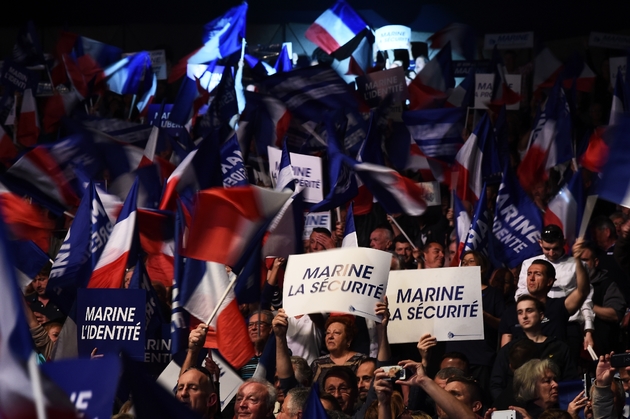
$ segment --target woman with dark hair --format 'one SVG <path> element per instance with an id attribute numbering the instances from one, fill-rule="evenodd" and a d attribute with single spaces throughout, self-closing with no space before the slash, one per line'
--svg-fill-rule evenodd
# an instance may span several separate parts
<path id="1" fill-rule="evenodd" d="M 517 287 L 517 282 L 514 275 L 510 269 L 504 268 L 497 268 L 492 274 L 489 281 L 489 286 L 498 290 L 502 293 L 505 303 L 514 303 L 514 297 Z"/>
<path id="2" fill-rule="evenodd" d="M 356 334 L 356 328 L 353 320 L 350 316 L 343 315 L 337 316 L 330 316 L 325 324 L 325 344 L 329 354 L 320 357 L 314 360 L 311 366 L 313 373 L 313 380 L 321 382 L 322 374 L 326 370 L 335 366 L 345 366 L 350 368 L 354 374 L 360 363 L 366 356 L 363 354 L 350 350 L 351 343 Z"/>

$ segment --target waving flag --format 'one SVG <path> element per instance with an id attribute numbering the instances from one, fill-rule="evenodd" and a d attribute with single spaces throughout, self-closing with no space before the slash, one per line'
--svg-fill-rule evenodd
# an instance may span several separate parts
<path id="1" fill-rule="evenodd" d="M 331 54 L 350 41 L 364 29 L 367 25 L 355 11 L 344 0 L 339 0 L 331 8 L 327 10 L 321 15 L 317 19 L 306 31 L 305 37 L 315 44 L 328 54 Z"/>
<path id="2" fill-rule="evenodd" d="M 7 167 L 11 166 L 18 153 L 17 149 L 13 142 L 12 138 L 8 135 L 0 124 L 0 162 Z"/>
<path id="3" fill-rule="evenodd" d="M 490 104 L 496 108 L 500 108 L 501 106 L 514 104 L 520 102 L 521 98 L 520 94 L 512 90 L 509 86 L 506 80 L 505 69 L 501 56 L 496 45 L 494 46 L 493 55 L 491 63 L 491 68 L 494 74 L 493 86 Z"/>
<path id="4" fill-rule="evenodd" d="M 104 70 L 104 74 L 107 79 L 107 83 L 110 90 L 120 95 L 131 94 L 140 96 L 136 106 L 141 113 L 150 102 L 155 92 L 157 81 L 152 69 L 150 54 L 145 51 L 126 57 Z"/>
<path id="5" fill-rule="evenodd" d="M 126 267 L 135 265 L 135 258 L 138 253 L 133 251 L 132 246 L 137 238 L 137 227 L 136 223 L 137 217 L 137 210 L 136 206 L 138 191 L 138 184 L 135 182 L 126 199 L 120 214 L 107 242 L 94 269 L 87 285 L 88 288 L 121 288 Z"/>
<path id="6" fill-rule="evenodd" d="M 475 88 L 475 71 L 471 70 L 457 87 L 453 89 L 447 100 L 446 107 L 462 107 L 466 108 L 474 106 Z"/>
<path id="7" fill-rule="evenodd" d="M 184 263 L 186 259 L 180 255 L 181 246 L 186 228 L 186 217 L 184 207 L 180 202 L 176 205 L 174 237 L 175 242 L 174 257 L 174 276 L 172 288 L 171 311 L 171 354 L 175 355 L 179 352 L 187 350 L 188 342 L 190 314 L 183 309 L 180 289 L 180 285 L 185 281 L 185 268 Z"/>
<path id="8" fill-rule="evenodd" d="M 549 88 L 553 87 L 558 76 L 562 70 L 562 62 L 556 58 L 549 48 L 545 47 L 537 55 L 534 62 L 534 76 L 533 81 L 534 91 L 536 92 L 544 88 Z"/>
<path id="9" fill-rule="evenodd" d="M 277 214 L 292 193 L 270 191 L 250 185 L 245 187 L 236 187 L 227 189 L 215 188 L 199 192 L 191 216 L 191 223 L 189 227 L 188 238 L 180 252 L 183 256 L 234 266 L 239 259 L 251 239 L 262 226 Z"/>
<path id="10" fill-rule="evenodd" d="M 568 161 L 573 157 L 571 132 L 572 126 L 569 108 L 563 91 L 558 81 L 554 87 L 547 100 L 544 110 L 540 115 L 531 134 L 529 147 L 524 158 L 518 168 L 518 176 L 523 189 L 530 191 L 539 183 L 545 181 L 548 177 L 548 170 L 558 164 Z"/>
<path id="11" fill-rule="evenodd" d="M 457 176 L 456 192 L 460 199 L 468 201 L 474 205 L 480 198 L 482 193 L 483 180 L 488 176 L 494 173 L 500 172 L 499 159 L 495 144 L 496 140 L 493 127 L 492 127 L 488 113 L 484 113 L 482 118 L 473 132 L 456 155 L 455 169 Z"/>
<path id="12" fill-rule="evenodd" d="M 577 237 L 579 231 L 586 200 L 581 170 L 578 170 L 572 177 L 568 183 L 562 187 L 556 196 L 549 201 L 547 210 L 544 215 L 544 225 L 554 224 L 562 228 L 569 249 L 571 248 Z"/>
<path id="13" fill-rule="evenodd" d="M 221 165 L 223 176 L 223 187 L 244 186 L 249 185 L 249 183 L 241 151 L 236 134 L 235 134 L 221 146 L 220 155 L 221 153 Z"/>
<path id="14" fill-rule="evenodd" d="M 630 178 L 628 175 L 628 163 L 630 159 L 630 117 L 626 114 L 619 119 L 618 123 L 612 131 L 613 138 L 610 147 L 610 151 L 608 160 L 603 169 L 602 178 L 599 184 L 599 197 L 626 207 L 630 207 Z"/>
<path id="15" fill-rule="evenodd" d="M 590 69 L 586 63 L 581 57 L 577 51 L 564 63 L 564 65 L 560 76 L 563 82 L 563 86 L 565 89 L 569 89 L 574 85 L 577 90 L 583 92 L 590 93 L 592 92 L 596 77 L 595 73 Z"/>
<path id="16" fill-rule="evenodd" d="M 517 179 L 511 172 L 510 168 L 506 167 L 497 197 L 494 222 L 492 226 L 491 249 L 491 256 L 494 260 L 492 264 L 496 266 L 507 265 L 510 269 L 516 266 L 526 259 L 540 254 L 540 247 L 538 243 L 543 226 L 540 211 L 520 186 Z"/>
<path id="17" fill-rule="evenodd" d="M 174 235 L 174 223 L 173 214 L 169 212 L 165 212 L 143 208 L 138 210 L 138 227 L 140 238 L 140 245 L 142 249 L 147 255 L 145 264 L 146 270 L 152 281 L 161 282 L 166 287 L 172 287 L 174 275 L 175 240 Z"/>
<path id="18" fill-rule="evenodd" d="M 291 71 L 293 66 L 292 64 L 291 57 L 289 57 L 288 52 L 287 45 L 283 45 L 282 49 L 274 66 L 275 72 L 284 72 Z"/>
<path id="19" fill-rule="evenodd" d="M 10 248 L 7 242 L 4 223 L 0 218 L 0 265 L 2 269 L 0 276 L 0 286 L 3 291 L 0 295 L 0 314 L 3 320 L 0 324 L 0 417 L 7 418 L 33 418 L 38 417 L 38 407 L 42 407 L 47 418 L 71 418 L 76 417 L 74 409 L 65 395 L 55 387 L 51 387 L 45 377 L 41 376 L 36 362 L 33 344 L 24 312 L 23 297 L 18 287 L 15 272 L 11 267 L 14 259 Z"/>
<path id="20" fill-rule="evenodd" d="M 464 205 L 456 194 L 453 197 L 454 203 L 453 207 L 456 220 L 456 226 L 455 230 L 457 243 L 458 243 L 456 255 L 451 262 L 451 266 L 455 267 L 460 265 L 460 262 L 471 225 L 471 217 Z"/>
<path id="21" fill-rule="evenodd" d="M 466 109 L 462 108 L 446 108 L 444 109 L 438 109 L 411 111 L 403 112 L 403 120 L 416 143 L 426 156 L 449 163 L 453 163 L 457 154 L 463 143 L 461 136 L 464 126 L 464 122 L 466 114 Z"/>
<path id="22" fill-rule="evenodd" d="M 451 55 L 451 46 L 448 42 L 424 67 L 416 76 L 409 86 L 410 100 L 410 109 L 413 110 L 437 108 L 441 107 L 448 97 L 449 92 L 455 85 L 454 72 L 454 68 Z"/>
<path id="23" fill-rule="evenodd" d="M 37 142 L 40 131 L 39 119 L 37 109 L 36 102 L 31 89 L 26 89 L 23 93 L 20 113 L 17 124 L 17 141 L 25 147 L 33 147 Z"/>
<path id="24" fill-rule="evenodd" d="M 480 200 L 476 204 L 473 217 L 470 228 L 466 236 L 463 250 L 460 254 L 460 258 L 465 251 L 474 250 L 482 252 L 484 255 L 489 256 L 490 240 L 492 233 L 492 224 L 493 220 L 492 215 L 487 207 L 487 195 L 483 193 Z M 483 190 L 486 189 L 484 184 Z"/>
<path id="25" fill-rule="evenodd" d="M 345 222 L 344 235 L 341 246 L 342 248 L 351 247 L 358 247 L 358 240 L 354 220 L 353 209 L 353 205 L 351 202 L 348 207 Z"/>
<path id="26" fill-rule="evenodd" d="M 113 225 L 109 219 L 94 185 L 92 183 L 87 189 L 82 199 L 71 226 L 53 264 L 50 274 L 47 290 L 55 304 L 65 313 L 69 313 L 76 298 L 76 290 L 86 286 L 113 229 Z"/>
<path id="27" fill-rule="evenodd" d="M 627 105 L 626 107 L 627 102 L 625 92 L 626 94 L 625 87 L 622 70 L 618 69 L 614 88 L 613 97 L 610 113 L 609 122 L 608 126 L 616 125 L 620 115 L 626 111 Z"/>
<path id="28" fill-rule="evenodd" d="M 429 47 L 434 50 L 443 48 L 449 41 L 454 51 L 462 55 L 467 60 L 475 60 L 476 38 L 476 34 L 474 29 L 469 25 L 458 23 L 451 23 L 436 32 L 426 40 L 430 43 Z"/>

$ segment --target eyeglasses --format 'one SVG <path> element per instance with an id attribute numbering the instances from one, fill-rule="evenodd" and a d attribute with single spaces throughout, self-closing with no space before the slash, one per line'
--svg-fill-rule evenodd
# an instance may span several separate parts
<path id="1" fill-rule="evenodd" d="M 325 389 L 326 393 L 331 394 L 329 395 L 334 395 L 338 392 L 341 394 L 349 394 L 351 389 L 343 385 L 336 388 L 334 387 L 328 387 Z"/>
<path id="2" fill-rule="evenodd" d="M 270 326 L 270 324 L 266 322 L 258 321 L 254 322 L 252 322 L 248 324 L 248 328 L 252 329 L 253 328 L 258 329 L 256 328 L 261 328 L 264 326 Z"/>

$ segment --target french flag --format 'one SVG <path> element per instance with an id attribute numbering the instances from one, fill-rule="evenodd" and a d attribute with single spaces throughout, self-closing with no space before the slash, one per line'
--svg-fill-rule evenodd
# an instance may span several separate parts
<path id="1" fill-rule="evenodd" d="M 53 419 L 60 418 L 77 418 L 74 408 L 66 396 L 57 388 L 49 383 L 46 377 L 41 374 L 37 365 L 32 339 L 24 311 L 23 297 L 18 285 L 14 270 L 12 269 L 14 258 L 12 250 L 8 243 L 4 223 L 0 218 L 0 266 L 2 270 L 0 277 L 0 287 L 3 291 L 0 295 L 0 314 L 3 320 L 0 325 L 0 418 L 30 418 L 45 417 Z"/>
<path id="2" fill-rule="evenodd" d="M 307 30 L 305 34 L 306 38 L 315 44 L 328 54 L 331 54 L 350 41 L 364 29 L 367 25 L 357 13 L 353 10 L 349 4 L 342 0 L 335 2 L 332 8 L 328 9 L 321 15 L 317 19 Z"/>
<path id="3" fill-rule="evenodd" d="M 31 89 L 26 89 L 23 93 L 20 114 L 17 123 L 17 141 L 25 147 L 31 147 L 36 146 L 40 131 L 40 127 L 36 102 Z"/>
<path id="4" fill-rule="evenodd" d="M 77 288 L 82 288 L 86 286 L 114 227 L 114 223 L 110 219 L 105 208 L 93 183 L 91 183 L 86 190 L 70 227 L 55 259 L 49 277 L 48 288 L 51 298 L 64 313 L 69 313 L 76 298 Z"/>
<path id="5" fill-rule="evenodd" d="M 236 134 L 234 134 L 222 145 L 220 150 L 221 158 L 221 166 L 223 177 L 223 187 L 246 186 L 250 183 L 249 182 L 241 151 Z"/>
<path id="6" fill-rule="evenodd" d="M 358 239 L 357 235 L 354 220 L 353 209 L 353 205 L 351 202 L 348 207 L 345 222 L 344 235 L 341 246 L 343 248 L 354 247 L 358 247 Z"/>
<path id="7" fill-rule="evenodd" d="M 456 219 L 456 226 L 455 230 L 458 244 L 456 255 L 451 262 L 451 266 L 455 267 L 460 265 L 461 256 L 463 252 L 468 234 L 471 227 L 471 217 L 464 205 L 457 195 L 453 195 L 454 204 L 453 207 Z"/>
<path id="8" fill-rule="evenodd" d="M 454 162 L 456 156 L 463 143 L 461 136 L 464 127 L 464 123 L 466 112 L 466 108 L 446 108 L 442 109 L 437 109 L 408 111 L 403 113 L 403 120 L 407 126 L 411 136 L 425 156 L 440 160 L 450 164 Z"/>
<path id="9" fill-rule="evenodd" d="M 284 72 L 291 71 L 293 66 L 292 65 L 292 61 L 290 56 L 289 58 L 288 52 L 287 45 L 283 45 L 282 49 L 274 66 L 275 72 Z"/>
<path id="10" fill-rule="evenodd" d="M 448 97 L 445 107 L 464 107 L 466 108 L 474 106 L 475 78 L 476 71 L 471 69 L 462 82 L 453 89 Z"/>
<path id="11" fill-rule="evenodd" d="M 568 104 L 560 82 L 557 82 L 551 92 L 545 105 L 544 111 L 540 114 L 532 131 L 530 141 L 530 145 L 519 167 L 517 172 L 520 183 L 524 190 L 531 191 L 538 184 L 545 181 L 548 177 L 548 170 L 558 164 L 568 161 L 573 157 L 572 145 L 572 123 Z"/>
<path id="12" fill-rule="evenodd" d="M 609 122 L 609 126 L 615 125 L 621 114 L 623 114 L 626 109 L 625 84 L 624 85 L 623 74 L 620 67 L 617 73 L 615 85 L 613 95 L 610 113 Z"/>
<path id="13" fill-rule="evenodd" d="M 31 240 L 24 241 L 20 240 L 12 240 L 11 244 L 14 250 L 15 263 L 14 263 L 18 280 L 21 288 L 23 291 L 33 280 L 33 279 L 50 260 L 47 254 Z"/>
<path id="14" fill-rule="evenodd" d="M 140 245 L 142 249 L 147 255 L 145 266 L 151 280 L 161 282 L 167 287 L 172 287 L 174 276 L 174 266 L 175 250 L 174 231 L 175 227 L 172 213 L 148 209 L 138 209 L 138 227 L 140 239 Z"/>
<path id="15" fill-rule="evenodd" d="M 488 113 L 484 113 L 482 118 L 473 132 L 456 155 L 454 167 L 453 171 L 457 172 L 457 182 L 455 186 L 458 197 L 462 200 L 469 201 L 474 205 L 480 198 L 483 191 L 483 178 L 491 174 L 483 172 L 493 171 L 493 173 L 500 172 L 500 167 L 498 161 L 498 156 L 495 145 L 496 141 L 493 127 L 492 127 Z M 484 171 L 484 161 L 490 162 L 491 158 L 495 162 L 493 170 L 489 168 Z M 490 166 L 487 162 L 485 166 Z"/>
<path id="16" fill-rule="evenodd" d="M 630 207 L 630 178 L 628 175 L 628 162 L 630 162 L 630 118 L 626 113 L 620 117 L 617 125 L 611 130 L 613 136 L 610 148 L 609 158 L 603 169 L 602 178 L 599 184 L 599 197 L 626 207 Z"/>
<path id="17" fill-rule="evenodd" d="M 125 271 L 128 265 L 128 260 L 130 256 L 135 257 L 132 247 L 137 231 L 137 209 L 138 183 L 136 182 L 131 189 L 126 199 L 120 214 L 107 242 L 94 269 L 87 285 L 87 288 L 121 288 Z"/>
<path id="18" fill-rule="evenodd" d="M 493 55 L 491 63 L 491 68 L 494 73 L 493 87 L 491 96 L 490 105 L 499 108 L 504 105 L 511 105 L 520 102 L 521 98 L 520 94 L 512 90 L 507 83 L 505 73 L 505 68 L 503 61 L 496 45 L 494 46 Z"/>
<path id="19" fill-rule="evenodd" d="M 243 252 L 254 236 L 271 218 L 275 216 L 292 194 L 291 192 L 276 192 L 251 185 L 246 187 L 220 188 L 214 188 L 201 191 L 197 194 L 192 213 L 187 239 L 179 253 L 183 256 L 233 266 L 238 262 Z"/>
<path id="20" fill-rule="evenodd" d="M 549 48 L 545 47 L 537 55 L 534 62 L 534 75 L 533 79 L 534 91 L 537 92 L 545 88 L 550 88 L 554 86 L 555 82 L 562 69 L 562 62 L 556 58 Z"/>
<path id="21" fill-rule="evenodd" d="M 450 93 L 451 89 L 455 87 L 454 70 L 451 54 L 451 44 L 447 43 L 424 67 L 416 76 L 409 86 L 410 102 L 409 109 L 414 110 L 440 108 L 447 99 Z"/>
<path id="22" fill-rule="evenodd" d="M 580 158 L 579 162 L 581 166 L 595 173 L 601 173 L 608 159 L 610 149 L 604 138 L 607 131 L 607 127 L 601 126 L 595 129 L 589 138 L 587 148 Z M 618 122 L 615 119 L 615 126 Z M 612 117 L 612 110 L 611 112 L 611 119 Z"/>
<path id="23" fill-rule="evenodd" d="M 245 91 L 246 105 L 246 110 L 252 110 L 256 115 L 256 121 L 258 136 L 256 143 L 259 154 L 266 155 L 266 146 L 271 145 L 280 147 L 289 127 L 291 119 L 291 115 L 286 106 L 282 101 L 273 97 L 254 92 Z"/>
<path id="24" fill-rule="evenodd" d="M 452 23 L 432 34 L 427 40 L 430 44 L 430 48 L 434 50 L 442 48 L 448 43 L 450 42 L 454 51 L 462 55 L 467 60 L 474 60 L 475 56 L 476 42 L 475 43 L 476 35 L 475 30 L 469 25 L 458 23 Z"/>
<path id="25" fill-rule="evenodd" d="M 287 142 L 285 141 L 282 148 L 282 152 L 281 156 L 280 165 L 274 190 L 281 191 L 288 187 L 293 187 L 294 185 L 295 179 L 292 168 L 290 158 L 290 154 L 287 147 Z"/>
<path id="26" fill-rule="evenodd" d="M 575 241 L 580 228 L 585 202 L 585 196 L 581 170 L 577 170 L 573 175 L 568 184 L 564 185 L 555 197 L 550 200 L 547 210 L 543 215 L 544 225 L 554 224 L 561 227 L 564 233 L 564 236 L 570 249 Z"/>

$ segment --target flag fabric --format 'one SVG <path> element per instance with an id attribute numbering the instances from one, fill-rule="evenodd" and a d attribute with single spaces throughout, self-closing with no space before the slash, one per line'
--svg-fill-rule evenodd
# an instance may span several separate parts
<path id="1" fill-rule="evenodd" d="M 11 244 L 14 250 L 14 265 L 16 269 L 17 277 L 20 289 L 24 290 L 33 280 L 33 279 L 50 260 L 47 254 L 32 241 L 12 240 Z"/>
<path id="2" fill-rule="evenodd" d="M 222 143 L 228 139 L 236 125 L 239 113 L 238 102 L 235 90 L 234 78 L 232 72 L 232 67 L 226 66 L 223 71 L 221 79 L 217 87 L 213 90 L 214 96 L 205 114 L 198 118 L 195 125 L 194 130 L 197 136 L 206 137 L 210 135 L 214 132 L 217 132 L 219 143 Z"/>
<path id="3" fill-rule="evenodd" d="M 253 375 L 253 378 L 263 379 L 269 382 L 274 382 L 276 374 L 276 341 L 274 333 L 272 332 L 268 338 Z"/>
<path id="4" fill-rule="evenodd" d="M 441 107 L 447 99 L 451 89 L 455 87 L 454 70 L 451 54 L 451 43 L 447 43 L 423 68 L 409 85 L 410 102 L 409 109 L 413 110 L 437 108 Z"/>
<path id="5" fill-rule="evenodd" d="M 498 193 L 495 211 L 495 218 L 492 226 L 491 249 L 491 258 L 494 266 L 506 266 L 512 269 L 526 259 L 540 254 L 540 247 L 538 242 L 543 225 L 540 211 L 520 186 L 517 179 L 511 172 L 510 168 L 506 167 Z"/>
<path id="6" fill-rule="evenodd" d="M 51 387 L 46 378 L 40 375 L 39 369 L 36 363 L 32 339 L 24 312 L 23 297 L 18 287 L 15 272 L 11 267 L 14 259 L 11 249 L 7 242 L 4 223 L 0 218 L 0 265 L 3 270 L 0 280 L 0 285 L 3 291 L 0 295 L 0 314 L 3 320 L 0 324 L 0 417 L 7 418 L 38 418 L 38 404 L 44 408 L 43 413 L 49 418 L 68 418 L 75 417 L 74 408 L 64 394 L 55 387 Z"/>
<path id="7" fill-rule="evenodd" d="M 221 147 L 220 153 L 221 155 L 221 167 L 223 175 L 223 186 L 227 188 L 237 186 L 247 186 L 249 183 L 247 174 L 237 136 L 234 133 Z"/>
<path id="8" fill-rule="evenodd" d="M 572 123 L 568 104 L 565 95 L 559 82 L 557 82 L 549 95 L 543 112 L 539 115 L 531 134 L 529 147 L 518 169 L 518 176 L 523 189 L 530 191 L 539 183 L 545 181 L 548 177 L 548 170 L 558 164 L 568 161 L 573 157 L 572 145 Z"/>
<path id="9" fill-rule="evenodd" d="M 493 216 L 487 206 L 487 196 L 484 192 L 475 207 L 473 217 L 470 228 L 466 235 L 463 252 L 459 255 L 461 256 L 465 251 L 474 250 L 482 252 L 484 255 L 489 256 L 489 250 L 491 249 L 490 242 L 492 235 Z M 485 184 L 482 190 L 486 189 Z"/>
<path id="10" fill-rule="evenodd" d="M 176 206 L 175 217 L 175 234 L 174 238 L 175 242 L 174 257 L 174 275 L 172 288 L 171 309 L 171 354 L 175 355 L 179 352 L 184 351 L 188 348 L 188 342 L 190 315 L 183 308 L 181 304 L 181 299 L 180 286 L 185 279 L 185 265 L 184 267 L 185 258 L 179 254 L 186 229 L 186 217 L 184 207 L 180 200 Z"/>
<path id="11" fill-rule="evenodd" d="M 150 102 L 150 98 L 154 95 L 157 81 L 154 75 L 151 62 L 150 53 L 143 51 L 122 59 L 106 68 L 103 73 L 107 80 L 107 85 L 111 91 L 120 95 L 130 94 L 140 96 L 136 105 L 139 111 L 143 111 Z"/>
<path id="12" fill-rule="evenodd" d="M 75 88 L 71 87 L 68 93 L 64 94 L 57 93 L 47 98 L 44 104 L 42 119 L 42 126 L 45 133 L 54 133 L 59 129 L 62 120 L 66 117 L 71 116 L 73 111 L 80 102 L 81 102 L 82 98 Z"/>
<path id="13" fill-rule="evenodd" d="M 560 76 L 563 82 L 563 88 L 568 89 L 575 85 L 575 89 L 582 92 L 591 93 L 593 89 L 596 77 L 595 74 L 581 57 L 576 50 L 564 64 Z"/>
<path id="14" fill-rule="evenodd" d="M 491 95 L 490 105 L 496 108 L 500 108 L 501 106 L 515 104 L 521 101 L 521 97 L 519 92 L 516 92 L 511 89 L 506 81 L 505 68 L 503 61 L 496 45 L 494 46 L 493 55 L 490 66 L 494 74 L 492 94 Z"/>
<path id="15" fill-rule="evenodd" d="M 621 113 L 622 115 L 626 110 L 626 102 L 625 87 L 622 70 L 618 69 L 615 81 L 613 96 L 610 113 L 609 122 L 608 126 L 616 125 L 617 121 Z"/>
<path id="16" fill-rule="evenodd" d="M 251 185 L 243 187 L 235 187 L 227 189 L 215 188 L 199 192 L 192 212 L 187 241 L 183 245 L 180 254 L 186 257 L 215 262 L 234 267 L 252 238 L 262 226 L 275 216 L 289 198 L 292 193 L 272 191 Z"/>
<path id="17" fill-rule="evenodd" d="M 64 313 L 69 313 L 76 298 L 78 288 L 85 288 L 114 227 L 110 220 L 93 183 L 87 188 L 64 240 L 51 269 L 47 290 L 51 298 Z"/>
<path id="18" fill-rule="evenodd" d="M 19 116 L 17 120 L 17 141 L 25 147 L 33 147 L 37 143 L 40 131 L 40 126 L 36 102 L 31 89 L 26 89 L 23 93 L 21 107 Z"/>
<path id="19" fill-rule="evenodd" d="M 274 66 L 274 70 L 277 72 L 286 72 L 291 71 L 293 67 L 291 57 L 289 57 L 288 52 L 287 45 L 283 45 L 282 49 Z"/>
<path id="20" fill-rule="evenodd" d="M 310 419 L 326 419 L 328 415 L 321 402 L 319 395 L 319 382 L 314 382 L 311 387 L 303 412 L 303 417 Z"/>
<path id="21" fill-rule="evenodd" d="M 126 267 L 135 265 L 135 257 L 137 257 L 137 251 L 134 253 L 132 246 L 137 238 L 137 209 L 138 183 L 136 182 L 129 192 L 122 209 L 112 230 L 109 239 L 104 247 L 87 285 L 87 288 L 121 288 L 123 283 L 123 279 Z"/>
<path id="22" fill-rule="evenodd" d="M 353 205 L 351 202 L 348 207 L 345 222 L 344 235 L 341 246 L 342 248 L 349 247 L 358 247 L 358 239 L 357 235 L 354 220 L 353 209 Z"/>
<path id="23" fill-rule="evenodd" d="M 409 111 L 403 113 L 403 119 L 412 137 L 425 156 L 440 160 L 450 164 L 454 162 L 456 155 L 463 143 L 461 136 L 463 130 L 466 113 L 466 109 L 462 108 L 445 108 L 443 109 L 437 109 Z"/>
<path id="24" fill-rule="evenodd" d="M 374 41 L 374 36 L 372 32 L 369 28 L 365 28 L 352 40 L 333 54 L 334 60 L 332 66 L 343 79 L 349 83 L 354 81 L 356 76 L 364 76 L 372 65 L 373 60 L 372 49 Z"/>
<path id="25" fill-rule="evenodd" d="M 171 287 L 173 283 L 174 273 L 175 243 L 175 238 L 174 233 L 175 227 L 173 213 L 143 208 L 138 210 L 138 227 L 140 242 L 140 246 L 147 255 L 145 265 L 148 274 L 152 281 L 161 282 L 166 287 Z"/>
<path id="26" fill-rule="evenodd" d="M 454 88 L 449 96 L 445 105 L 447 107 L 461 107 L 468 108 L 474 106 L 475 90 L 475 77 L 476 71 L 471 69 L 464 79 Z"/>
<path id="27" fill-rule="evenodd" d="M 9 167 L 12 165 L 18 154 L 17 148 L 13 142 L 12 138 L 8 135 L 2 126 L 0 124 L 0 161 L 5 167 Z"/>
<path id="28" fill-rule="evenodd" d="M 204 51 L 212 54 L 216 54 L 216 58 L 223 58 L 227 57 L 233 53 L 241 50 L 242 45 L 242 41 L 245 37 L 246 21 L 246 15 L 248 8 L 247 2 L 232 8 L 223 15 L 206 24 L 203 29 L 203 34 L 202 41 L 204 44 Z"/>
<path id="29" fill-rule="evenodd" d="M 567 184 L 562 187 L 556 196 L 549 201 L 547 210 L 544 215 L 544 225 L 554 224 L 562 228 L 569 249 L 571 249 L 576 239 L 579 232 L 586 200 L 581 170 L 577 170 L 573 175 Z"/>
<path id="30" fill-rule="evenodd" d="M 471 217 L 464 205 L 458 196 L 454 193 L 453 198 L 453 208 L 456 221 L 455 234 L 456 232 L 456 241 L 458 244 L 456 253 L 451 262 L 451 266 L 455 267 L 460 265 L 460 261 L 463 254 L 466 241 L 471 225 Z"/>
<path id="31" fill-rule="evenodd" d="M 239 132 L 243 122 L 243 117 L 247 114 L 252 121 L 248 123 L 250 128 L 257 133 L 255 145 L 258 155 L 267 156 L 267 146 L 273 146 L 280 147 L 289 127 L 291 119 L 291 115 L 284 103 L 280 100 L 271 96 L 255 92 L 245 91 L 246 105 L 244 112 L 239 123 Z M 246 138 L 239 136 L 239 142 L 242 143 L 246 142 Z"/>
<path id="32" fill-rule="evenodd" d="M 272 257 L 282 257 L 287 258 L 293 254 L 299 254 L 303 253 L 303 248 L 302 233 L 304 229 L 304 210 L 302 189 L 297 189 L 270 223 L 263 243 L 258 262 L 263 258 Z M 240 296 L 237 292 L 237 296 L 241 302 Z"/>
<path id="33" fill-rule="evenodd" d="M 630 179 L 628 175 L 628 161 L 630 161 L 630 145 L 628 141 L 630 138 L 630 117 L 624 114 L 618 121 L 611 133 L 613 137 L 610 146 L 609 158 L 603 168 L 602 177 L 598 189 L 599 198 L 622 205 L 626 207 L 630 207 Z"/>
<path id="34" fill-rule="evenodd" d="M 556 58 L 549 48 L 545 47 L 536 56 L 534 63 L 534 74 L 533 81 L 534 91 L 536 92 L 544 88 L 549 88 L 553 87 L 558 76 L 562 70 L 562 62 Z"/>
<path id="35" fill-rule="evenodd" d="M 353 10 L 349 4 L 342 0 L 339 0 L 329 9 L 319 16 L 316 20 L 307 30 L 305 34 L 306 38 L 315 44 L 328 54 L 331 54 L 350 41 L 364 29 L 367 25 L 357 13 Z"/>
<path id="36" fill-rule="evenodd" d="M 274 190 L 281 191 L 288 187 L 294 188 L 295 177 L 294 177 L 290 159 L 290 154 L 287 146 L 287 142 L 285 141 L 282 147 L 282 151 L 278 173 L 276 182 Z"/>
<path id="37" fill-rule="evenodd" d="M 194 124 L 198 113 L 203 105 L 207 105 L 210 99 L 210 91 L 213 87 L 213 80 L 222 77 L 214 71 L 221 71 L 222 74 L 223 67 L 219 66 L 214 61 L 207 65 L 188 65 L 184 70 L 185 75 L 173 104 L 173 107 L 169 115 L 169 120 L 184 127 L 190 120 Z"/>
<path id="38" fill-rule="evenodd" d="M 482 187 L 484 179 L 493 173 L 500 172 L 499 160 L 497 151 L 495 134 L 488 113 L 484 113 L 476 128 L 456 155 L 454 167 L 453 171 L 457 172 L 456 193 L 461 200 L 465 200 L 470 202 L 474 205 L 480 198 L 483 191 Z"/>
<path id="39" fill-rule="evenodd" d="M 580 161 L 581 166 L 595 173 L 601 173 L 608 159 L 610 149 L 604 138 L 606 136 L 607 128 L 605 127 L 597 127 L 593 132 L 589 138 L 587 148 L 580 158 L 579 163 Z M 616 116 L 615 125 L 617 125 L 619 116 Z M 612 117 L 612 110 L 611 112 L 611 119 Z"/>
<path id="40" fill-rule="evenodd" d="M 444 27 L 436 32 L 427 39 L 427 42 L 430 42 L 429 47 L 434 50 L 440 49 L 446 46 L 447 43 L 450 43 L 453 50 L 461 55 L 467 60 L 475 60 L 476 38 L 476 34 L 474 29 L 468 25 L 454 22 Z"/>

